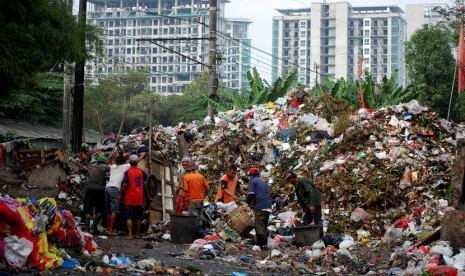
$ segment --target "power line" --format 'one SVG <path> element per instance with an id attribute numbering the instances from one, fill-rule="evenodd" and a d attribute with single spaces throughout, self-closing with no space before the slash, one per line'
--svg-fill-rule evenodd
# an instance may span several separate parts
<path id="1" fill-rule="evenodd" d="M 283 58 L 278 57 L 263 50 L 253 46 L 252 45 L 238 39 L 228 36 L 228 35 L 221 32 L 218 32 L 219 35 L 226 39 L 237 41 L 249 47 L 262 53 L 270 56 L 273 58 L 287 62 L 291 65 L 293 65 L 297 67 L 298 68 L 302 68 L 310 72 L 317 73 L 320 75 L 327 76 L 325 77 L 331 78 L 333 78 L 332 77 L 326 74 L 321 73 L 300 65 L 296 63 L 289 62 L 288 60 L 284 60 Z"/>

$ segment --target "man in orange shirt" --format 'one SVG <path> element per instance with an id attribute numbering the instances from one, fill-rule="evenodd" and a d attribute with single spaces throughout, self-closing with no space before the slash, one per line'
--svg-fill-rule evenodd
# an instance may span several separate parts
<path id="1" fill-rule="evenodd" d="M 221 201 L 227 204 L 233 201 L 237 200 L 237 196 L 235 196 L 235 192 L 237 191 L 244 195 L 248 195 L 238 184 L 237 167 L 232 165 L 228 169 L 227 173 L 221 177 L 221 183 L 214 201 L 214 203 Z"/>
<path id="2" fill-rule="evenodd" d="M 200 226 L 202 221 L 202 216 L 204 208 L 203 205 L 204 197 L 204 193 L 207 193 L 211 190 L 204 176 L 197 172 L 196 173 L 197 167 L 193 161 L 189 161 L 188 165 L 186 167 L 187 174 L 184 177 L 184 191 L 187 195 L 189 202 L 188 208 L 188 212 L 192 215 L 198 216 L 197 223 Z"/>

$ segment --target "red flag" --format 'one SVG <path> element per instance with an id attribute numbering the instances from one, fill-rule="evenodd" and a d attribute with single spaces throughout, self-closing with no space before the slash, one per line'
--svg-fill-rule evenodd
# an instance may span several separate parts
<path id="1" fill-rule="evenodd" d="M 364 63 L 365 59 L 363 55 L 363 52 L 361 55 L 361 60 L 358 73 L 358 76 L 361 77 L 363 76 Z"/>
<path id="2" fill-rule="evenodd" d="M 458 72 L 458 93 L 461 93 L 462 91 L 465 87 L 465 46 L 464 37 L 463 22 L 461 25 L 459 43 L 457 56 Z"/>

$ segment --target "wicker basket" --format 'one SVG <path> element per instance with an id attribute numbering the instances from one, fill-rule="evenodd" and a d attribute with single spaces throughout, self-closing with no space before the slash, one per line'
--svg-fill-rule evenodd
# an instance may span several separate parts
<path id="1" fill-rule="evenodd" d="M 243 209 L 244 208 L 237 208 L 232 211 L 226 214 L 225 216 L 225 220 L 228 226 L 234 231 L 238 234 L 241 235 L 245 234 L 246 232 L 254 227 L 254 223 L 250 216 L 248 211 Z"/>

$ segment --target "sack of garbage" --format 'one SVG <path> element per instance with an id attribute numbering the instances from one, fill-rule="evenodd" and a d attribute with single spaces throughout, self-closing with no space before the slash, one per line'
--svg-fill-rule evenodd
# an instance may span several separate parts
<path id="1" fill-rule="evenodd" d="M 338 249 L 340 244 L 343 240 L 342 237 L 340 234 L 332 233 L 328 233 L 323 239 L 323 241 L 326 246 L 331 245 L 337 247 Z"/>

